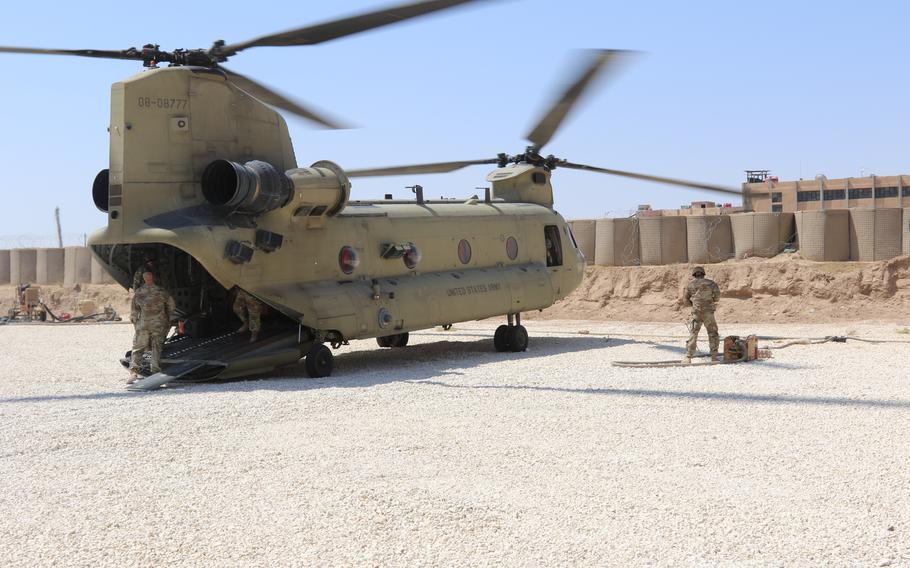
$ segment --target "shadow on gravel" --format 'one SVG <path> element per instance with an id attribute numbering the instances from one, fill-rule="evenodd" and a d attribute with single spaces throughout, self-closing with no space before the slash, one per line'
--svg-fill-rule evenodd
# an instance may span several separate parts
<path id="1" fill-rule="evenodd" d="M 624 339 L 606 339 L 600 336 L 554 337 L 532 337 L 528 351 L 520 353 L 498 353 L 493 350 L 492 337 L 486 333 L 480 341 L 441 341 L 420 344 L 398 349 L 379 348 L 346 353 L 342 350 L 335 358 L 335 365 L 332 377 L 317 379 L 308 378 L 302 364 L 287 367 L 265 374 L 237 379 L 191 384 L 149 392 L 131 392 L 123 391 L 60 395 L 31 396 L 0 399 L 0 404 L 62 401 L 122 399 L 135 397 L 220 392 L 239 392 L 260 390 L 289 391 L 302 391 L 320 388 L 360 388 L 401 381 L 417 382 L 445 375 L 467 374 L 472 367 L 509 361 L 531 359 L 575 352 L 617 347 L 636 342 Z"/>
<path id="2" fill-rule="evenodd" d="M 413 381 L 417 384 L 450 388 L 463 389 L 522 390 L 579 394 L 588 394 L 633 397 L 646 397 L 691 400 L 712 400 L 731 402 L 831 406 L 910 409 L 910 401 L 904 400 L 856 399 L 833 397 L 812 397 L 781 395 L 770 395 L 743 393 L 733 393 L 698 391 L 667 391 L 644 389 L 596 388 L 588 389 L 576 389 L 556 387 L 546 387 L 527 385 L 460 385 L 431 380 Z"/>

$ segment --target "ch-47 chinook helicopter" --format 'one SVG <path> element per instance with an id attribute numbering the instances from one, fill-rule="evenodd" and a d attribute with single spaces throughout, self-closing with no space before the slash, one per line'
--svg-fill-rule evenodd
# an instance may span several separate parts
<path id="1" fill-rule="evenodd" d="M 217 43 L 209 50 L 160 51 L 156 45 L 122 51 L 60 50 L 1 47 L 0 52 L 41 53 L 139 60 L 150 69 L 111 86 L 110 166 L 97 175 L 93 188 L 94 203 L 108 215 L 108 224 L 88 239 L 94 255 L 120 284 L 127 288 L 145 253 L 154 252 L 171 276 L 163 285 L 174 295 L 186 333 L 167 340 L 162 356 L 164 370 L 129 387 L 146 390 L 165 384 L 251 375 L 303 360 L 310 377 L 327 377 L 333 370 L 332 350 L 354 339 L 376 338 L 382 347 L 405 347 L 410 331 L 505 315 L 492 340 L 496 351 L 525 351 L 529 341 L 520 313 L 545 308 L 572 292 L 582 280 L 585 262 L 564 219 L 553 208 L 551 174 L 558 166 L 737 194 L 736 189 L 577 164 L 540 153 L 587 86 L 621 52 L 596 50 L 582 72 L 527 137 L 531 144 L 518 156 L 503 154 L 487 159 L 347 171 L 327 160 L 299 168 L 284 119 L 269 104 L 329 127 L 336 125 L 305 107 L 220 65 L 229 57 L 248 47 L 314 44 L 468 2 L 432 0 L 392 8 L 234 44 Z M 418 189 L 415 200 L 350 201 L 351 177 L 447 172 L 478 164 L 496 165 L 486 179 L 492 184 L 486 195 L 462 200 L 427 200 Z M 256 343 L 236 332 L 228 298 L 236 286 L 272 308 Z"/>

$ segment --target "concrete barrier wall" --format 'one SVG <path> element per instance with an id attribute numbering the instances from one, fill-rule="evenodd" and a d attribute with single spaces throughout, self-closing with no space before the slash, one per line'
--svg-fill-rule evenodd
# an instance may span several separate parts
<path id="1" fill-rule="evenodd" d="M 910 208 L 903 208 L 902 225 L 902 255 L 910 255 Z M 0 263 L 2 263 L 2 258 L 0 258 Z M 0 273 L 0 278 L 2 278 L 2 273 Z"/>
<path id="2" fill-rule="evenodd" d="M 6 284 L 10 283 L 10 250 L 0 250 L 0 285 Z"/>
<path id="3" fill-rule="evenodd" d="M 800 211 L 795 213 L 795 221 L 799 250 L 802 257 L 809 260 L 818 261 L 847 261 L 850 257 L 850 250 L 849 211 L 845 209 L 831 209 L 815 211 Z"/>
<path id="4" fill-rule="evenodd" d="M 760 212 L 758 213 L 742 213 L 730 215 L 736 258 L 740 259 L 754 256 L 771 258 L 781 252 L 786 244 L 794 237 L 794 213 L 778 213 Z"/>
<path id="5" fill-rule="evenodd" d="M 639 233 L 642 265 L 662 265 L 688 262 L 687 248 L 686 217 L 644 217 L 639 220 Z"/>
<path id="6" fill-rule="evenodd" d="M 10 281 L 12 284 L 35 283 L 37 275 L 36 271 L 37 267 L 37 249 L 14 249 L 10 251 Z"/>
<path id="7" fill-rule="evenodd" d="M 64 255 L 65 270 L 64 271 L 64 284 L 69 285 L 91 283 L 91 266 L 92 256 L 89 247 L 66 247 Z"/>
<path id="8" fill-rule="evenodd" d="M 64 248 L 43 248 L 37 250 L 36 269 L 36 282 L 39 284 L 62 284 L 64 279 Z"/>
<path id="9" fill-rule="evenodd" d="M 901 255 L 902 247 L 901 239 L 902 235 L 902 216 L 903 210 L 899 208 L 880 208 L 874 209 L 852 208 L 849 210 L 850 216 L 850 260 L 859 261 L 866 261 L 887 260 Z"/>
<path id="10" fill-rule="evenodd" d="M 596 220 L 576 220 L 569 222 L 573 234 L 578 247 L 585 256 L 587 264 L 593 264 L 595 260 Z"/>
<path id="11" fill-rule="evenodd" d="M 731 224 L 729 215 L 713 215 L 709 216 L 685 216 L 686 222 L 687 255 L 689 263 L 703 264 L 721 262 L 734 256 L 734 248 Z"/>
<path id="12" fill-rule="evenodd" d="M 91 269 L 90 271 L 92 284 L 107 284 L 116 282 L 114 279 L 109 273 L 103 265 L 92 255 L 91 262 Z"/>
<path id="13" fill-rule="evenodd" d="M 640 264 L 639 218 L 606 219 L 601 219 L 596 221 L 595 264 L 602 266 L 631 266 Z"/>

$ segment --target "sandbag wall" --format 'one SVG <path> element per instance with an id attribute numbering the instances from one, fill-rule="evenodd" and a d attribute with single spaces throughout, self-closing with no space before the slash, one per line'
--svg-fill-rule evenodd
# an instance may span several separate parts
<path id="1" fill-rule="evenodd" d="M 735 250 L 735 258 L 740 259 L 755 256 L 769 258 L 778 254 L 783 251 L 785 245 L 795 239 L 794 222 L 794 213 L 782 213 L 754 212 L 752 213 L 740 213 L 731 215 L 731 225 Z"/>
<path id="2" fill-rule="evenodd" d="M 910 208 L 903 208 L 902 225 L 902 255 L 910 255 Z M 0 273 L 0 282 L 2 282 L 2 273 Z"/>
<path id="3" fill-rule="evenodd" d="M 596 220 L 595 264 L 601 266 L 625 266 L 640 265 L 639 221 L 637 217 L 612 219 L 608 218 Z"/>
<path id="4" fill-rule="evenodd" d="M 686 225 L 687 255 L 689 263 L 702 264 L 721 262 L 734 256 L 734 246 L 730 215 L 714 215 L 710 216 L 686 216 Z"/>
<path id="5" fill-rule="evenodd" d="M 902 216 L 903 210 L 899 208 L 878 208 L 874 209 L 850 208 L 849 213 L 850 260 L 859 261 L 869 261 L 886 260 L 901 255 L 902 249 Z"/>
<path id="6" fill-rule="evenodd" d="M 36 267 L 36 275 L 35 282 L 38 284 L 62 284 L 64 279 L 64 248 L 43 248 L 37 250 Z"/>
<path id="7" fill-rule="evenodd" d="M 682 263 L 688 262 L 687 247 L 686 218 L 682 217 L 664 217 L 644 217 L 639 219 L 639 234 L 642 265 L 660 265 Z"/>
<path id="8" fill-rule="evenodd" d="M 587 265 L 594 264 L 595 260 L 595 244 L 596 220 L 576 220 L 568 222 L 574 236 L 579 249 L 585 255 Z"/>
<path id="9" fill-rule="evenodd" d="M 92 256 L 89 247 L 67 247 L 65 250 L 65 258 L 64 285 L 70 285 L 87 283 L 91 283 L 91 274 Z"/>
<path id="10" fill-rule="evenodd" d="M 32 283 L 36 281 L 37 273 L 37 249 L 14 249 L 10 251 L 10 282 L 13 284 Z"/>
<path id="11" fill-rule="evenodd" d="M 814 211 L 799 211 L 794 214 L 799 250 L 802 257 L 809 260 L 818 261 L 846 261 L 850 259 L 850 240 L 849 236 L 850 214 L 847 209 L 831 209 Z"/>

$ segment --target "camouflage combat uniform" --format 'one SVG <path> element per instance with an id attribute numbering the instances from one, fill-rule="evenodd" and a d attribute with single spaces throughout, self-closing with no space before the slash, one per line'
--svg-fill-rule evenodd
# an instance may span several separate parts
<path id="1" fill-rule="evenodd" d="M 144 285 L 136 291 L 131 304 L 131 320 L 135 325 L 135 330 L 130 366 L 130 371 L 139 372 L 143 354 L 148 350 L 151 354 L 150 372 L 155 373 L 160 371 L 160 358 L 165 336 L 170 327 L 170 322 L 175 315 L 176 306 L 174 300 L 164 288 L 154 283 L 149 285 Z"/>
<path id="2" fill-rule="evenodd" d="M 242 322 L 244 324 L 240 331 L 245 331 L 244 327 L 254 334 L 258 334 L 261 327 L 260 321 L 260 317 L 262 309 L 262 303 L 244 291 L 238 288 L 237 292 L 233 305 L 233 311 Z"/>
<path id="3" fill-rule="evenodd" d="M 704 277 L 696 277 L 686 286 L 684 298 L 686 304 L 692 307 L 691 317 L 689 322 L 690 336 L 687 342 L 687 357 L 693 357 L 697 346 L 697 339 L 703 322 L 708 332 L 710 350 L 712 354 L 717 354 L 719 346 L 719 337 L 717 324 L 714 315 L 716 305 L 720 297 L 719 288 L 715 282 Z"/>

